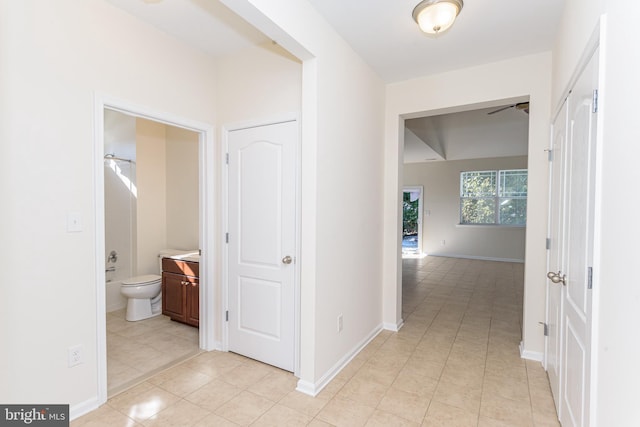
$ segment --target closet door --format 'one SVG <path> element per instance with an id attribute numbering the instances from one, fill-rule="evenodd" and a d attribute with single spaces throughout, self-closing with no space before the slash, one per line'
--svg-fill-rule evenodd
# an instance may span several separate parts
<path id="1" fill-rule="evenodd" d="M 569 108 L 569 136 L 567 145 L 566 198 L 566 235 L 564 269 L 566 276 L 564 283 L 563 332 L 563 350 L 562 383 L 563 387 L 560 417 L 563 426 L 589 426 L 588 408 L 589 398 L 591 345 L 591 283 L 593 256 L 596 139 L 596 108 L 595 103 L 598 80 L 598 51 L 596 51 L 572 90 Z"/>
<path id="2" fill-rule="evenodd" d="M 548 258 L 547 305 L 547 318 L 548 332 L 545 355 L 545 363 L 560 421 L 563 426 L 588 426 L 590 389 L 592 280 L 595 191 L 597 94 L 599 50 L 596 50 L 578 78 L 553 126 L 549 227 L 550 239 Z"/>

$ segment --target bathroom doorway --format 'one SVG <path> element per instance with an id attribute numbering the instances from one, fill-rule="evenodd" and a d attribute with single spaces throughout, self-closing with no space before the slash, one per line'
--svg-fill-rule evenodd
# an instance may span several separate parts
<path id="1" fill-rule="evenodd" d="M 149 286 L 154 288 L 154 295 L 149 303 L 153 317 L 132 321 L 126 298 L 121 292 L 122 283 L 130 283 L 132 278 L 161 274 L 159 254 L 168 248 L 173 252 L 199 253 L 199 220 L 198 133 L 144 118 L 136 117 L 117 111 L 106 109 L 104 113 L 104 156 L 106 316 L 107 334 L 107 374 L 108 394 L 112 395 L 160 369 L 191 356 L 199 352 L 199 337 L 197 328 L 177 322 L 162 314 L 162 294 L 160 280 Z"/>
<path id="2" fill-rule="evenodd" d="M 155 114 L 122 102 L 97 99 L 96 114 L 96 233 L 98 237 L 96 248 L 97 270 L 99 398 L 101 402 L 154 374 L 201 351 L 213 349 L 212 306 L 207 297 L 212 294 L 213 286 L 207 259 L 212 259 L 213 236 L 204 232 L 210 227 L 206 222 L 212 220 L 212 198 L 206 190 L 213 188 L 213 172 L 205 159 L 212 161 L 213 141 L 212 127 L 161 114 Z M 161 313 L 161 297 L 150 300 L 160 304 L 151 304 L 153 316 L 135 321 L 126 320 L 127 299 L 119 292 L 124 280 L 144 275 L 161 275 L 161 269 L 158 255 L 168 248 L 192 253 L 199 266 L 199 286 L 196 290 L 196 302 L 201 321 L 200 328 L 174 321 Z M 199 253 L 211 255 L 200 260 Z"/>

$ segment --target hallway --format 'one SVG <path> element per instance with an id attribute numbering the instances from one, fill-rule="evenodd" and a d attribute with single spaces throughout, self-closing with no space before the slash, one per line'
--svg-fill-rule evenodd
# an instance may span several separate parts
<path id="1" fill-rule="evenodd" d="M 315 399 L 295 391 L 296 379 L 292 374 L 231 353 L 212 352 L 203 353 L 112 398 L 99 409 L 72 422 L 72 426 L 118 425 L 123 426 L 228 426 L 245 425 L 268 426 L 496 426 L 559 426 L 546 374 L 538 362 L 525 361 L 519 357 L 523 286 L 523 264 L 428 257 L 403 260 L 403 314 L 405 324 L 398 334 L 383 330 Z"/>

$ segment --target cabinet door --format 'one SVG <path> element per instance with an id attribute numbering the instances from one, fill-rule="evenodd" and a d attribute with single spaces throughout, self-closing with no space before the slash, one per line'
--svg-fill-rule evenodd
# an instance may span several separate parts
<path id="1" fill-rule="evenodd" d="M 162 302 L 163 314 L 170 316 L 172 319 L 183 322 L 186 321 L 184 289 L 185 276 L 168 273 L 163 273 L 162 280 Z"/>
<path id="2" fill-rule="evenodd" d="M 186 322 L 191 325 L 195 326 L 199 326 L 199 282 L 198 278 L 192 277 L 187 277 L 184 279 L 190 283 L 185 286 L 186 294 Z"/>

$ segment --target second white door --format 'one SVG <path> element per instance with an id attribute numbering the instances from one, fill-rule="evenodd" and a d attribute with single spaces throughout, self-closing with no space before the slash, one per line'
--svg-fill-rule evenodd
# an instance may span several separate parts
<path id="1" fill-rule="evenodd" d="M 296 167 L 298 131 L 297 121 L 285 122 L 237 130 L 229 132 L 228 185 L 228 346 L 229 350 L 289 371 L 294 371 L 295 355 L 295 293 L 296 213 Z"/>
<path id="2" fill-rule="evenodd" d="M 548 264 L 549 268 L 547 294 L 547 323 L 549 327 L 546 354 L 546 365 L 554 398 L 562 426 L 580 427 L 590 425 L 589 401 L 590 397 L 591 329 L 592 292 L 591 285 L 593 258 L 596 139 L 598 70 L 598 51 L 596 51 L 577 80 L 554 126 L 553 139 L 553 152 L 554 162 L 552 166 L 550 232 L 551 241 Z"/>

